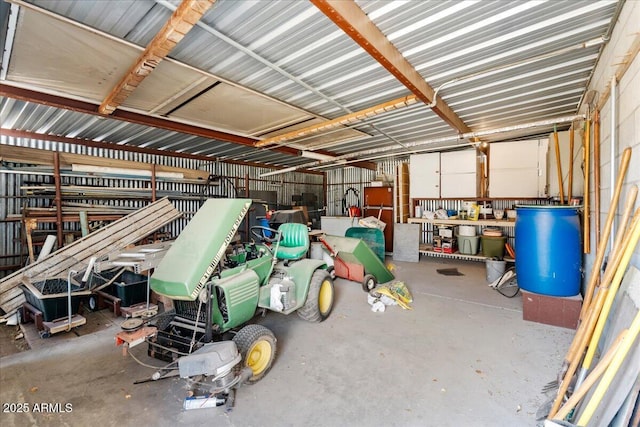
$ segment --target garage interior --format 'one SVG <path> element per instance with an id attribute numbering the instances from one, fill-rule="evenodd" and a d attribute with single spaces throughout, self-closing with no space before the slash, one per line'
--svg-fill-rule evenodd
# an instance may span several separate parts
<path id="1" fill-rule="evenodd" d="M 640 2 L 619 0 L 550 1 L 144 0 L 95 1 L 1 0 L 0 139 L 0 374 L 3 425 L 186 425 L 523 426 L 637 426 L 640 422 L 640 271 L 640 214 L 636 188 L 640 180 Z"/>

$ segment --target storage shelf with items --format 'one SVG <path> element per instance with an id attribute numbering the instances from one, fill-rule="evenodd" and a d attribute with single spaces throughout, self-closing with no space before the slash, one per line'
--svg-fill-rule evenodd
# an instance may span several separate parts
<path id="1" fill-rule="evenodd" d="M 515 218 L 508 218 L 507 212 L 511 211 L 515 213 L 514 207 L 519 204 L 536 205 L 549 203 L 547 198 L 506 198 L 502 199 L 494 198 L 436 199 L 427 198 L 425 199 L 412 199 L 413 214 L 421 214 L 420 218 L 415 216 L 408 219 L 408 223 L 421 224 L 420 243 L 419 252 L 425 255 L 477 261 L 483 261 L 489 257 L 483 254 L 480 241 L 493 245 L 500 238 L 488 236 L 482 236 L 482 230 L 493 227 L 503 230 L 504 242 L 515 248 L 515 238 L 514 234 Z M 475 228 L 477 238 L 469 236 L 458 236 L 456 240 L 457 250 L 452 253 L 442 252 L 437 246 L 437 241 L 434 249 L 434 237 L 438 237 L 438 231 L 441 226 L 447 227 L 470 226 Z M 460 219 L 458 213 L 469 205 L 474 203 L 479 206 L 477 220 Z M 438 211 L 450 211 L 452 218 L 433 218 L 432 214 Z M 503 219 L 497 219 L 493 216 L 496 209 L 504 211 Z M 476 248 L 480 254 L 474 254 Z"/>
<path id="2" fill-rule="evenodd" d="M 408 223 L 414 223 L 422 225 L 421 242 L 418 249 L 421 254 L 480 261 L 502 255 L 502 251 L 496 248 L 507 243 L 514 248 L 514 241 L 513 230 L 515 226 L 515 221 L 504 219 L 500 220 L 492 219 L 465 220 L 459 219 L 418 218 L 414 217 L 408 219 Z M 483 231 L 492 228 L 502 231 L 502 236 L 492 235 L 483 235 Z M 444 232 L 445 236 L 442 236 L 442 228 L 451 229 L 451 232 Z M 484 243 L 484 255 L 480 247 L 480 242 Z M 444 247 L 443 241 L 451 244 Z M 464 232 L 471 229 L 476 232 Z M 506 256 L 505 259 L 512 259 Z"/>

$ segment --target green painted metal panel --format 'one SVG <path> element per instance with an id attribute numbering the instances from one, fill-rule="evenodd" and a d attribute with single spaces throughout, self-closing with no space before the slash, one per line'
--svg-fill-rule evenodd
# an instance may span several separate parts
<path id="1" fill-rule="evenodd" d="M 203 205 L 174 242 L 154 272 L 151 278 L 151 288 L 157 293 L 177 300 L 195 300 L 200 292 L 215 270 L 226 249 L 239 227 L 251 204 L 251 199 L 209 199 Z"/>
<path id="2" fill-rule="evenodd" d="M 222 270 L 220 276 L 223 278 L 228 277 L 248 269 L 254 270 L 258 276 L 260 285 L 264 285 L 268 278 L 273 257 L 271 250 L 263 245 L 257 245 L 258 249 L 262 255 L 259 258 L 251 259 L 242 264 L 235 267 Z"/>
<path id="3" fill-rule="evenodd" d="M 253 317 L 255 313 L 258 301 L 259 291 L 259 278 L 255 271 L 251 270 L 245 270 L 229 277 L 218 279 L 214 279 L 212 282 L 214 286 L 216 299 L 216 308 L 221 303 L 225 308 L 225 314 L 218 310 L 214 310 L 213 321 L 221 327 L 221 332 L 225 331 L 245 323 Z M 220 298 L 218 295 L 224 295 Z"/>

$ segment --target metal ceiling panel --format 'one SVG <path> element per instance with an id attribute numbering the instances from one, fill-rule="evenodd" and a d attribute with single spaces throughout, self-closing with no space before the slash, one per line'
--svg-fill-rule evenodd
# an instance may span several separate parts
<path id="1" fill-rule="evenodd" d="M 379 0 L 356 0 L 360 7 L 434 89 L 445 84 L 438 94 L 475 131 L 575 113 L 602 47 L 598 44 L 583 49 L 582 45 L 605 35 L 621 2 L 609 0 L 540 1 L 534 0 L 449 0 L 393 1 Z M 298 107 L 302 117 L 317 115 L 330 119 L 408 94 L 408 90 L 310 2 L 277 0 L 272 1 L 218 0 L 170 54 L 172 59 Z M 10 100 L 2 100 L 3 126 L 94 139 L 115 139 L 125 144 L 223 156 L 232 159 L 267 162 L 285 166 L 305 164 L 308 160 L 282 154 L 114 121 L 59 111 Z M 34 5 L 140 46 L 145 46 L 166 21 L 179 2 L 175 0 L 67 1 L 30 0 Z M 327 148 L 339 155 L 386 147 L 394 154 L 402 145 L 456 134 L 426 106 L 421 104 L 373 117 L 351 127 L 360 134 L 347 142 L 336 141 L 338 132 L 305 143 L 314 149 Z M 150 93 L 161 91 L 163 100 L 172 99 L 156 112 L 166 114 L 202 89 L 203 83 L 177 97 L 181 86 L 167 75 Z M 240 104 L 226 112 L 239 122 L 234 129 L 257 134 L 268 132 L 268 126 L 260 126 L 261 117 L 247 114 L 245 123 L 240 117 Z M 215 104 L 205 97 L 195 112 L 183 107 L 172 112 L 184 121 L 194 121 L 198 115 L 205 117 Z M 142 108 L 133 97 L 131 107 Z M 500 140 L 500 134 L 485 139 Z M 55 65 L 55 56 L 46 60 Z M 542 133 L 540 128 L 527 131 Z"/>

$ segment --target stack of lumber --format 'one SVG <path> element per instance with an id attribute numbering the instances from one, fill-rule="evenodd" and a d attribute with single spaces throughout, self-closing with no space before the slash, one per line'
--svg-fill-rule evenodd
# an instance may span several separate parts
<path id="1" fill-rule="evenodd" d="M 73 215 L 77 216 L 81 212 L 85 212 L 89 215 L 126 215 L 136 211 L 139 208 L 120 206 L 113 206 L 88 203 L 84 203 L 62 202 L 62 216 Z M 51 207 L 29 207 L 23 209 L 23 216 L 28 217 L 55 216 L 57 211 L 55 206 Z"/>
<path id="2" fill-rule="evenodd" d="M 148 163 L 111 159 L 104 157 L 92 156 L 59 152 L 60 169 L 72 169 L 74 165 L 93 166 L 96 172 L 104 170 L 100 168 L 114 168 L 126 170 L 151 171 L 152 165 Z M 42 165 L 53 166 L 54 151 L 35 149 L 5 145 L 0 145 L 0 161 L 29 165 Z M 201 170 L 189 169 L 159 165 L 155 165 L 156 173 L 176 174 L 176 176 L 181 176 L 186 179 L 207 180 L 209 173 Z"/>
<path id="3" fill-rule="evenodd" d="M 24 296 L 18 285 L 22 283 L 32 283 L 56 277 L 66 277 L 70 268 L 79 272 L 86 270 L 92 257 L 100 257 L 107 256 L 112 252 L 119 251 L 131 245 L 148 236 L 181 216 L 180 212 L 165 198 L 136 211 L 86 236 L 38 261 L 0 280 L 0 307 L 5 313 L 9 313 L 18 308 L 24 301 Z"/>
<path id="4" fill-rule="evenodd" d="M 140 199 L 151 199 L 153 192 L 151 188 L 112 187 L 87 186 L 69 185 L 64 185 L 60 187 L 61 197 L 64 199 L 131 199 L 135 200 Z M 46 197 L 47 196 L 55 196 L 56 190 L 54 185 L 26 185 L 20 187 L 24 194 L 28 196 Z M 156 197 L 163 197 L 180 198 L 183 194 L 182 192 L 170 191 L 156 191 Z"/>

